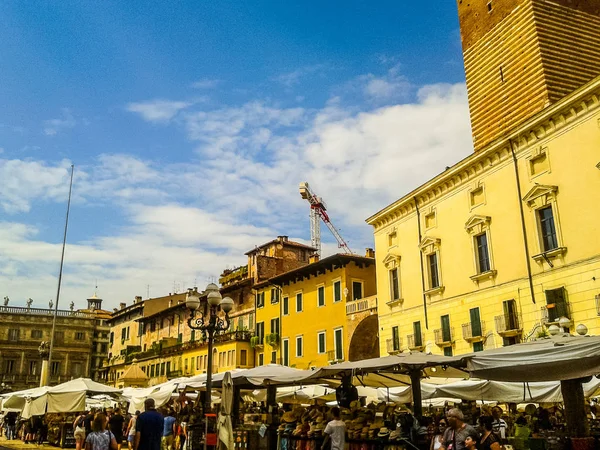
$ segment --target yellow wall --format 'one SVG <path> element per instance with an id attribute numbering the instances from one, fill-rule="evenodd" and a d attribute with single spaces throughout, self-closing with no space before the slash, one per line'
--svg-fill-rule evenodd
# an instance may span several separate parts
<path id="1" fill-rule="evenodd" d="M 427 350 L 441 354 L 442 348 L 434 343 L 434 329 L 440 328 L 440 316 L 449 314 L 454 333 L 453 354 L 473 351 L 472 344 L 463 338 L 462 325 L 470 323 L 469 309 L 479 307 L 486 333 L 485 348 L 499 347 L 504 343 L 495 326 L 495 317 L 503 314 L 503 301 L 514 299 L 523 320 L 521 339 L 534 338 L 542 328 L 542 309 L 546 303 L 545 290 L 564 287 L 572 321 L 571 332 L 580 322 L 587 326 L 591 334 L 600 334 L 600 320 L 595 298 L 600 294 L 600 211 L 597 206 L 600 202 L 600 136 L 598 100 L 600 93 L 600 79 L 597 79 L 587 90 L 546 110 L 553 122 L 541 115 L 507 139 L 496 143 L 464 160 L 416 190 L 414 195 L 418 200 L 423 239 L 439 239 L 439 244 L 425 249 L 438 248 L 443 290 L 426 295 L 429 329 L 425 327 L 424 301 L 421 274 L 421 257 L 426 264 L 425 255 L 419 250 L 418 223 L 413 196 L 402 199 L 367 220 L 373 225 L 377 260 L 378 306 L 381 352 L 387 354 L 386 341 L 392 337 L 392 326 L 398 326 L 403 349 L 407 349 L 407 335 L 412 334 L 414 321 L 421 321 Z M 476 216 L 489 217 L 487 228 L 493 276 L 478 280 L 471 279 L 477 272 L 473 236 L 466 231 L 467 222 Z M 542 252 L 536 208 L 552 204 L 560 247 L 565 250 L 549 257 L 553 267 L 541 257 L 534 257 Z M 389 269 L 397 263 L 400 271 L 401 301 L 390 304 Z M 533 303 L 529 283 L 519 203 L 523 208 L 536 305 Z M 548 170 L 532 175 L 530 159 L 543 153 L 547 156 Z M 537 186 L 552 186 L 557 190 L 530 200 L 526 195 Z M 470 204 L 471 192 L 479 187 L 484 189 L 484 203 L 474 207 Z M 521 186 L 518 193 L 510 145 L 515 149 Z M 434 212 L 436 216 L 435 226 L 425 227 L 425 216 Z M 395 231 L 398 239 L 389 246 L 389 234 Z"/>
<path id="2" fill-rule="evenodd" d="M 374 295 L 376 290 L 375 273 L 372 266 L 360 268 L 350 261 L 344 268 L 339 268 L 305 279 L 281 287 L 281 302 L 285 297 L 289 298 L 289 314 L 281 316 L 279 344 L 273 348 L 267 344 L 257 350 L 257 366 L 260 361 L 260 354 L 264 355 L 263 364 L 271 363 L 271 352 L 277 351 L 277 363 L 284 363 L 282 354 L 283 340 L 289 340 L 289 365 L 302 369 L 329 365 L 330 358 L 327 353 L 334 350 L 334 329 L 342 329 L 343 358 L 347 358 L 349 343 L 345 332 L 346 322 L 346 298 L 344 294 L 345 287 L 349 290 L 347 300 L 351 300 L 352 292 L 352 281 L 363 281 L 363 297 Z M 280 307 L 283 315 L 282 303 L 271 304 L 271 284 L 257 291 L 265 291 L 265 306 L 257 309 L 257 323 L 265 322 L 265 335 L 270 333 L 270 322 L 272 318 L 280 317 Z M 326 345 L 324 354 L 318 352 L 318 332 L 326 332 Z M 335 302 L 333 285 L 336 280 L 341 280 L 341 301 Z M 325 286 L 325 307 L 318 306 L 318 286 Z M 300 291 L 303 296 L 303 310 L 296 313 L 296 295 Z M 303 347 L 302 356 L 296 356 L 296 340 L 297 336 L 302 336 Z"/>

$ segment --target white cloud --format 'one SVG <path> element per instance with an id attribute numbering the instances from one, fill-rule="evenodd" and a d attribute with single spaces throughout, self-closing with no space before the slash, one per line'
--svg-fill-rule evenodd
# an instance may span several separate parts
<path id="1" fill-rule="evenodd" d="M 202 79 L 195 82 L 190 85 L 194 88 L 199 89 L 209 89 L 214 88 L 220 84 L 222 80 L 214 79 Z"/>
<path id="2" fill-rule="evenodd" d="M 126 107 L 127 111 L 138 113 L 146 121 L 158 123 L 164 123 L 168 122 L 182 110 L 192 105 L 192 102 L 182 101 L 173 101 L 161 99 L 156 99 L 147 102 L 129 103 Z"/>
<path id="3" fill-rule="evenodd" d="M 382 76 L 377 76 L 372 73 L 358 77 L 358 81 L 362 86 L 365 97 L 374 101 L 385 101 L 389 102 L 396 101 L 400 99 L 405 99 L 411 92 L 413 88 L 412 84 L 399 71 L 400 66 L 396 65 L 391 68 Z"/>
<path id="4" fill-rule="evenodd" d="M 44 126 L 43 131 L 45 135 L 49 136 L 53 136 L 64 130 L 72 128 L 78 123 L 72 114 L 69 108 L 62 108 L 62 117 L 44 121 Z"/>

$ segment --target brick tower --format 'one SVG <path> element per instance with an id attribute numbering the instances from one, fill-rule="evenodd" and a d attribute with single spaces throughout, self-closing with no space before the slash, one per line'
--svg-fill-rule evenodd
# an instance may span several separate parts
<path id="1" fill-rule="evenodd" d="M 461 33 L 474 145 L 476 151 L 526 120 L 547 106 L 572 92 L 600 74 L 600 0 L 457 0 Z"/>

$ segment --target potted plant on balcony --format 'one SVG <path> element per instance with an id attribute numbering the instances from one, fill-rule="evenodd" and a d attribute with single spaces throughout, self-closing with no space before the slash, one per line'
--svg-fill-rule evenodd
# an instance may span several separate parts
<path id="1" fill-rule="evenodd" d="M 263 345 L 259 336 L 252 336 L 250 340 L 250 344 L 252 348 L 260 347 Z"/>
<path id="2" fill-rule="evenodd" d="M 265 342 L 272 347 L 274 347 L 278 346 L 279 342 L 279 335 L 276 333 L 270 333 L 272 334 L 267 334 L 265 337 Z"/>

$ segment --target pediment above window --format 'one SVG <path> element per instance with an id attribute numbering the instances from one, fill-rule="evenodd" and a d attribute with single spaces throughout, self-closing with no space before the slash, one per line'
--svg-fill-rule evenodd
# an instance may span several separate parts
<path id="1" fill-rule="evenodd" d="M 555 199 L 558 188 L 557 186 L 536 184 L 522 199 L 527 203 L 529 207 L 538 208 L 544 206 L 548 204 Z"/>
<path id="2" fill-rule="evenodd" d="M 388 255 L 384 258 L 383 263 L 385 267 L 389 270 L 399 267 L 400 261 L 400 256 L 394 254 L 388 253 Z"/>
<path id="3" fill-rule="evenodd" d="M 439 249 L 441 242 L 442 241 L 438 238 L 428 237 L 424 237 L 420 243 L 420 247 L 421 251 L 425 254 L 430 254 L 435 252 Z"/>
<path id="4" fill-rule="evenodd" d="M 466 231 L 470 234 L 477 235 L 483 233 L 489 226 L 491 220 L 491 216 L 474 215 L 465 223 L 465 227 Z"/>

